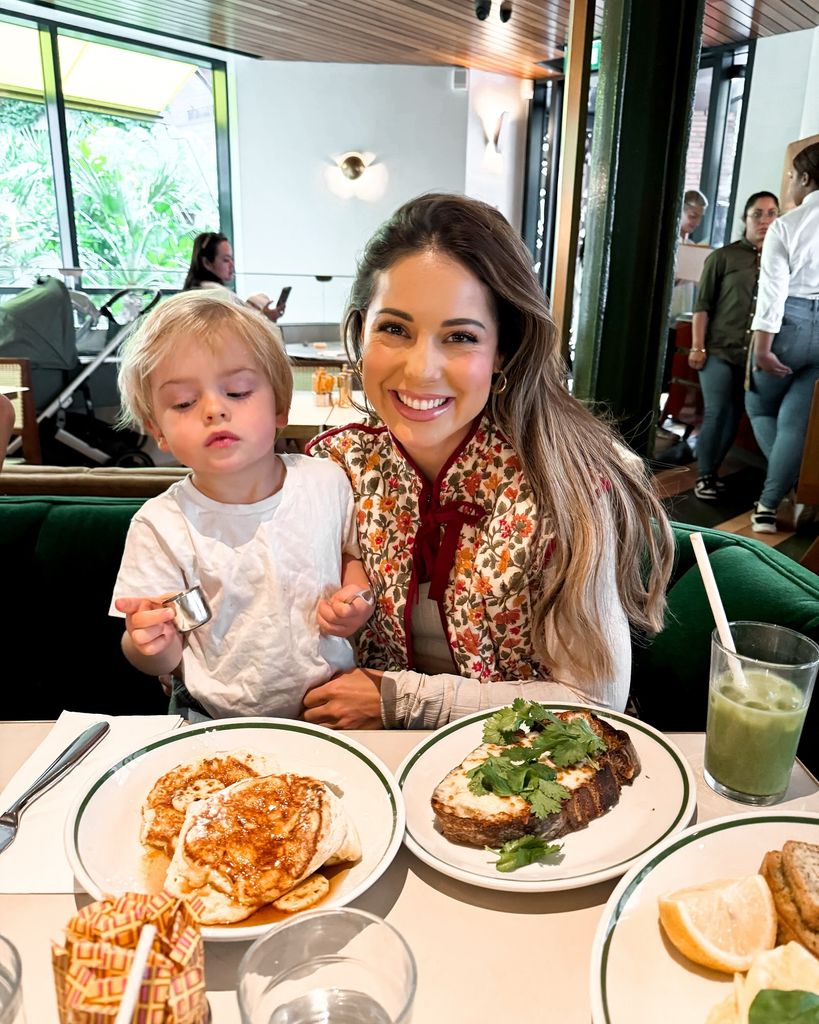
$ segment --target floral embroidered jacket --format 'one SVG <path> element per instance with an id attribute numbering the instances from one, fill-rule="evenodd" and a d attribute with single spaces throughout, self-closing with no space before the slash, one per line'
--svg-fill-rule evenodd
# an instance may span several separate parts
<path id="1" fill-rule="evenodd" d="M 333 457 L 347 472 L 356 496 L 359 533 L 364 564 L 377 596 L 376 610 L 362 632 L 359 650 L 361 662 L 371 668 L 388 670 L 413 669 L 411 614 L 420 583 L 430 581 L 429 597 L 437 602 L 458 674 L 486 681 L 550 677 L 547 667 L 537 660 L 532 643 L 528 568 L 535 523 L 533 498 L 513 447 L 485 415 L 430 485 L 385 427 L 348 426 L 324 433 L 307 447 L 310 454 Z"/>

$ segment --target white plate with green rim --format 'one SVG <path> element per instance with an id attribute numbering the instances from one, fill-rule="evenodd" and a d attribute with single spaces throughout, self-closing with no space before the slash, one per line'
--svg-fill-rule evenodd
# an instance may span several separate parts
<path id="1" fill-rule="evenodd" d="M 95 898 L 127 891 L 152 892 L 161 887 L 163 876 L 150 866 L 158 859 L 140 844 L 141 805 L 159 777 L 177 766 L 219 753 L 249 750 L 274 759 L 277 769 L 318 777 L 338 787 L 361 839 L 362 859 L 331 879 L 331 892 L 319 906 L 343 906 L 361 895 L 384 873 L 400 847 L 405 827 L 404 801 L 393 776 L 383 763 L 364 747 L 340 733 L 302 722 L 270 718 L 227 719 L 174 731 L 123 757 L 94 781 L 76 803 L 66 819 L 65 842 L 68 859 L 80 884 Z M 266 922 L 202 927 L 204 939 L 227 941 L 252 941 L 273 926 L 275 913 Z"/>
<path id="2" fill-rule="evenodd" d="M 658 897 L 708 881 L 757 874 L 766 851 L 780 849 L 787 839 L 819 843 L 819 812 L 774 813 L 764 810 L 701 822 L 666 840 L 640 860 L 619 883 L 606 905 L 593 942 L 590 981 L 593 1024 L 689 1024 L 704 1021 L 712 1008 L 730 994 L 733 976 L 695 965 L 676 950 L 666 938 L 659 922 Z"/>
<path id="3" fill-rule="evenodd" d="M 591 885 L 623 874 L 643 854 L 690 822 L 696 806 L 696 786 L 693 772 L 679 749 L 658 730 L 625 714 L 594 708 L 595 714 L 615 728 L 628 733 L 641 761 L 641 772 L 631 785 L 623 786 L 618 804 L 585 828 L 561 838 L 562 852 L 551 862 L 529 865 L 508 873 L 497 872 L 494 856 L 485 850 L 454 843 L 445 838 L 436 823 L 430 801 L 434 788 L 467 754 L 482 743 L 483 722 L 497 709 L 462 718 L 444 727 L 415 746 L 396 771 L 407 809 L 406 845 L 421 860 L 450 877 L 485 888 L 508 891 L 529 892 L 559 891 Z M 591 710 L 587 705 L 563 702 L 540 702 L 552 711 Z"/>

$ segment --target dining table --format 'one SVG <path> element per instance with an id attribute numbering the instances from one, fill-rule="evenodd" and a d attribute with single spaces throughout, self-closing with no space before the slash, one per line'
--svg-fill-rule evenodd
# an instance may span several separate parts
<path id="1" fill-rule="evenodd" d="M 353 423 L 365 423 L 368 417 L 352 405 L 344 406 L 339 404 L 337 396 L 333 394 L 328 405 L 316 405 L 316 395 L 311 391 L 294 390 L 286 426 L 280 431 L 280 436 L 286 439 L 291 438 L 305 442 L 325 430 Z M 360 406 L 363 402 L 363 392 L 354 391 L 352 397 Z"/>
<path id="2" fill-rule="evenodd" d="M 565 1024 L 590 1024 L 589 978 L 593 939 L 607 901 L 619 879 L 568 890 L 527 893 L 480 888 L 436 871 L 403 846 L 382 876 L 352 904 L 386 919 L 405 937 L 417 960 L 418 978 L 413 1021 L 417 1024 L 475 1024 L 503 1020 L 555 1020 Z M 92 899 L 82 893 L 0 893 L 0 931 L 16 945 L 22 959 L 24 1002 L 27 1024 L 54 1024 L 58 1021 L 49 948 L 73 913 Z M 207 942 L 206 947 L 206 985 L 214 1024 L 240 1024 L 236 992 L 238 965 L 249 944 L 245 942 Z M 668 733 L 690 765 L 696 780 L 696 822 L 753 810 L 714 793 L 703 780 L 704 733 Z M 42 721 L 0 721 L 0 789 L 44 739 L 53 723 Z M 394 772 L 406 756 L 429 732 L 380 730 L 347 732 Z M 819 782 L 797 761 L 784 800 L 777 805 L 776 811 L 819 811 Z M 61 842 L 63 822 L 54 822 L 54 842 Z"/>

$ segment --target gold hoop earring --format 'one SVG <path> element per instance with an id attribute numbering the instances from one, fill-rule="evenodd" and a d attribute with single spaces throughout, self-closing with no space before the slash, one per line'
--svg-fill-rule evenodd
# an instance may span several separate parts
<path id="1" fill-rule="evenodd" d="M 491 389 L 492 394 L 499 395 L 505 392 L 508 384 L 508 379 L 504 370 L 500 369 L 498 372 Z"/>
<path id="2" fill-rule="evenodd" d="M 363 357 L 360 356 L 354 364 L 353 369 L 355 373 L 359 378 L 360 380 L 363 379 Z"/>

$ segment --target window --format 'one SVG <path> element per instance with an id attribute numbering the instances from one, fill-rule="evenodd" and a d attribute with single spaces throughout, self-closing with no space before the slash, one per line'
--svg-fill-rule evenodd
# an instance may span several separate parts
<path id="1" fill-rule="evenodd" d="M 72 264 L 82 269 L 82 288 L 111 290 L 130 285 L 180 287 L 189 263 L 192 237 L 202 230 L 215 230 L 229 221 L 229 210 L 220 209 L 220 195 L 229 196 L 229 182 L 219 187 L 219 169 L 225 177 L 228 165 L 217 156 L 227 148 L 226 126 L 221 118 L 218 133 L 215 109 L 225 110 L 225 66 L 79 33 L 0 21 L 0 51 L 16 55 L 0 72 L 0 138 L 9 155 L 0 174 L 0 284 L 29 284 L 38 271 Z M 24 134 L 17 130 L 22 120 L 31 126 Z M 56 182 L 51 167 L 64 168 Z"/>
<path id="2" fill-rule="evenodd" d="M 0 77 L 0 285 L 27 285 L 33 283 L 39 272 L 56 272 L 62 263 L 48 129 L 43 98 L 43 82 L 37 30 L 29 27 L 0 22 L 0 52 L 4 53 Z"/>
<path id="3" fill-rule="evenodd" d="M 733 189 L 735 158 L 743 128 L 743 102 L 745 91 L 746 77 L 753 50 L 753 43 L 713 48 L 702 52 L 698 74 L 692 124 L 686 161 L 685 189 L 699 188 L 710 202 L 700 228 L 692 236 L 695 241 L 721 246 L 730 240 L 730 229 L 735 198 Z"/>

